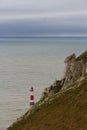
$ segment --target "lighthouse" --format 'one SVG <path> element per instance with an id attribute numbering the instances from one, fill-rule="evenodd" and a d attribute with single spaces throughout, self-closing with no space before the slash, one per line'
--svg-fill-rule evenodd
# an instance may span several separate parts
<path id="1" fill-rule="evenodd" d="M 30 92 L 30 104 L 31 106 L 34 105 L 34 89 L 35 88 L 31 87 Z"/>

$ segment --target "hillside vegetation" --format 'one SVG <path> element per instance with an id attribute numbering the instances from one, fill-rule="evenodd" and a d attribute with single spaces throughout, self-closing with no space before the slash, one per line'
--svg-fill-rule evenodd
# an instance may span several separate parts
<path id="1" fill-rule="evenodd" d="M 68 88 L 65 90 L 60 91 L 60 92 L 55 94 L 47 99 L 41 104 L 37 105 L 28 112 L 15 123 L 6 130 L 87 130 L 87 79 L 85 76 L 85 78 L 75 83 L 69 88 Z"/>

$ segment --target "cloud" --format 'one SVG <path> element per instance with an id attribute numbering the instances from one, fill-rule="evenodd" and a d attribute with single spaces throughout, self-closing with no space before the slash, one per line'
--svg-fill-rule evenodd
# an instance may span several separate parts
<path id="1" fill-rule="evenodd" d="M 3 12 L 7 11 L 5 10 L 9 11 L 10 14 L 10 11 L 14 13 L 19 11 L 19 12 L 21 11 L 25 11 L 29 13 L 35 13 L 35 11 L 39 13 L 40 11 L 42 12 L 46 11 L 47 12 L 64 12 L 71 11 L 69 12 L 74 11 L 87 10 L 86 3 L 86 2 L 82 0 L 78 1 L 80 0 L 60 0 L 62 1 L 58 0 L 43 0 L 45 1 L 41 0 L 31 0 L 33 1 L 27 0 L 0 0 L 1 1 L 0 3 L 0 7 Z"/>
<path id="2" fill-rule="evenodd" d="M 0 31 L 1 32 L 6 33 L 8 29 L 9 30 L 9 34 L 13 33 L 14 34 L 27 34 L 25 35 L 32 33 L 32 34 L 36 33 L 40 33 L 40 29 L 41 31 L 41 33 L 63 33 L 69 33 L 70 30 L 70 33 L 78 32 L 79 33 L 83 32 L 86 33 L 87 23 L 87 2 L 84 0 L 62 0 L 40 0 L 31 0 L 33 1 L 27 0 L 0 0 L 0 28 L 2 28 Z M 24 33 L 23 31 L 24 29 Z"/>
<path id="3" fill-rule="evenodd" d="M 62 1 L 58 0 L 43 0 L 45 1 L 41 0 L 36 0 L 38 1 L 34 0 L 31 1 L 27 0 L 0 0 L 0 17 L 1 17 L 0 19 L 4 20 L 5 19 L 9 20 L 14 18 L 15 19 L 17 19 L 18 15 L 21 20 L 22 17 L 26 18 L 25 17 L 29 18 L 29 16 L 35 17 L 39 17 L 39 16 L 43 17 L 48 15 L 49 18 L 52 13 L 52 18 L 54 14 L 54 18 L 56 14 L 64 16 L 65 13 L 65 17 L 68 13 L 72 13 L 72 15 L 79 12 L 80 13 L 87 12 L 86 2 L 82 0 L 78 1 L 80 0 L 60 0 Z"/>
<path id="4" fill-rule="evenodd" d="M 87 19 L 84 19 L 83 21 L 79 18 L 77 18 L 77 20 L 73 18 L 69 19 L 71 18 L 64 18 L 58 19 L 56 18 L 52 19 L 54 18 L 47 19 L 41 18 L 43 19 L 39 18 L 41 19 L 33 19 L 33 20 L 31 19 L 27 20 L 23 19 L 25 20 L 20 20 L 20 19 L 16 21 L 13 20 L 13 21 L 6 23 L 2 23 L 0 26 L 0 35 L 25 35 L 23 36 L 28 35 L 49 35 L 47 34 L 52 35 L 57 35 L 62 34 L 60 35 L 67 34 L 87 34 L 87 28 L 86 23 L 87 25 Z M 85 23 L 83 22 L 86 21 Z"/>

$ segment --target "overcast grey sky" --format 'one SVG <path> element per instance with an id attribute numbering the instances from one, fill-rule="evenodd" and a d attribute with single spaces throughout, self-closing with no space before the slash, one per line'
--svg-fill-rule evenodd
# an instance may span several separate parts
<path id="1" fill-rule="evenodd" d="M 1 36 L 6 35 L 13 35 L 17 36 L 22 35 L 26 36 L 31 35 L 72 35 L 87 35 L 87 0 L 0 0 L 0 34 Z"/>

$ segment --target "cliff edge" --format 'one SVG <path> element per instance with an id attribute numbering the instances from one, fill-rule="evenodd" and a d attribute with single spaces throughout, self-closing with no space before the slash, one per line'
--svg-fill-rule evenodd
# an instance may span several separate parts
<path id="1" fill-rule="evenodd" d="M 49 87 L 45 89 L 40 100 L 28 111 L 7 129 L 8 130 L 87 130 L 87 70 L 87 51 L 86 51 L 78 57 L 77 58 L 75 54 L 73 54 L 65 59 L 66 67 L 65 73 L 63 78 L 61 80 L 57 80 Z"/>
<path id="2" fill-rule="evenodd" d="M 85 75 L 87 72 L 87 51 L 86 51 L 83 53 L 78 57 L 77 58 L 75 54 L 71 54 L 73 55 L 67 57 L 64 62 L 65 62 L 66 68 L 64 76 L 64 83 L 63 88 L 67 88 L 65 87 L 68 86 L 72 84 L 78 80 L 80 78 L 84 76 L 85 76 Z"/>

